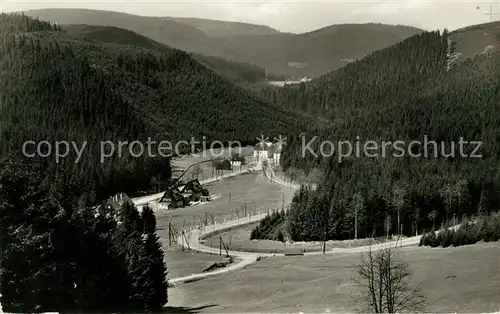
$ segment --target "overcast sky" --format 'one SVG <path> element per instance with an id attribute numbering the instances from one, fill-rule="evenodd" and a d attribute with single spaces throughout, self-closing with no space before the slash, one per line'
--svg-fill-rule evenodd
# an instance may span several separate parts
<path id="1" fill-rule="evenodd" d="M 469 1 L 392 1 L 388 0 L 370 1 L 334 1 L 330 0 L 318 1 L 247 1 L 243 0 L 237 1 L 220 0 L 216 1 L 173 1 L 169 0 L 157 1 L 126 0 L 114 1 L 76 1 L 72 0 L 44 1 L 3 0 L 3 8 L 6 12 L 45 8 L 84 8 L 117 11 L 141 15 L 156 16 L 195 17 L 213 19 L 245 22 L 270 26 L 284 32 L 302 33 L 333 24 L 350 23 L 381 22 L 391 24 L 405 24 L 427 29 L 440 29 L 447 28 L 451 30 L 469 25 L 490 22 L 490 17 L 483 12 L 488 11 L 491 2 Z M 500 12 L 500 5 L 493 5 L 493 11 Z M 495 17 L 500 20 L 500 15 Z"/>

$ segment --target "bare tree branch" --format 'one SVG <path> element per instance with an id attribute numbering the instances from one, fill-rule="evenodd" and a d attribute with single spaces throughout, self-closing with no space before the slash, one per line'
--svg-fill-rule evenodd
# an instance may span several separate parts
<path id="1" fill-rule="evenodd" d="M 411 287 L 411 281 L 412 273 L 407 263 L 391 248 L 387 248 L 373 252 L 371 249 L 367 252 L 362 254 L 360 263 L 355 268 L 358 276 L 352 280 L 362 288 L 362 295 L 366 306 L 364 310 L 369 312 L 380 313 L 419 312 L 425 310 L 426 299 L 422 292 L 420 286 Z"/>

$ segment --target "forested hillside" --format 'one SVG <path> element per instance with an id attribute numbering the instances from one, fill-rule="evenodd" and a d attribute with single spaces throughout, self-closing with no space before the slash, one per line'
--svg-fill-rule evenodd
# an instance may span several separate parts
<path id="1" fill-rule="evenodd" d="M 155 228 L 155 217 L 152 211 L 147 209 L 140 215 L 132 204 L 125 203 L 120 209 L 101 207 L 97 209 L 77 205 L 77 185 L 73 182 L 46 180 L 48 169 L 36 160 L 13 154 L 10 159 L 2 159 L 0 166 L 0 238 L 1 242 L 0 269 L 1 306 L 4 313 L 30 313 L 53 312 L 65 313 L 160 312 L 168 301 L 166 271 L 163 252 Z"/>
<path id="2" fill-rule="evenodd" d="M 276 75 L 284 76 L 288 79 L 300 79 L 305 76 L 316 77 L 343 66 L 372 52 L 394 44 L 406 38 L 422 32 L 420 29 L 402 25 L 388 25 L 372 23 L 332 25 L 324 28 L 301 34 L 282 33 L 265 26 L 190 18 L 171 18 L 138 16 L 116 12 L 75 9 L 45 9 L 24 12 L 30 16 L 63 24 L 79 24 L 113 26 L 131 30 L 168 46 L 193 53 L 257 65 Z"/>
<path id="3" fill-rule="evenodd" d="M 294 240 L 329 239 L 354 238 L 356 229 L 358 237 L 383 236 L 386 232 L 397 233 L 400 227 L 406 236 L 445 223 L 458 222 L 467 215 L 484 214 L 498 209 L 500 192 L 498 130 L 500 119 L 497 114 L 500 96 L 500 60 L 497 56 L 479 55 L 447 70 L 448 33 L 428 32 L 410 38 L 395 46 L 376 52 L 361 60 L 306 84 L 265 91 L 266 97 L 287 106 L 326 116 L 332 121 L 332 126 L 322 130 L 311 130 L 302 136 L 290 137 L 280 162 L 285 169 L 296 168 L 309 172 L 317 168 L 325 175 L 316 191 L 304 189 L 295 197 L 292 208 L 287 218 L 288 231 Z M 465 144 L 461 152 L 460 139 L 466 142 L 477 141 L 483 142 L 473 155 L 481 158 L 470 157 L 478 144 Z M 343 141 L 349 141 L 353 150 L 349 157 L 339 158 L 339 150 L 348 155 L 348 144 L 338 145 Z M 329 139 L 334 145 L 333 156 L 329 144 L 323 146 L 324 156 L 320 154 L 321 142 Z M 318 158 L 305 148 L 315 135 L 319 137 L 309 146 Z M 420 145 L 410 145 L 412 141 L 421 141 Z M 388 147 L 383 148 L 384 142 L 390 142 Z"/>
<path id="4" fill-rule="evenodd" d="M 151 39 L 134 32 L 125 29 L 109 26 L 83 25 L 65 25 L 61 28 L 70 36 L 80 39 L 94 40 L 100 42 L 134 46 L 144 48 L 168 52 L 171 49 Z M 217 73 L 236 82 L 243 83 L 253 83 L 264 82 L 266 78 L 266 69 L 254 65 L 225 59 L 218 57 L 211 57 L 193 53 L 192 55 L 195 60 L 208 67 Z M 267 76 L 269 80 L 284 80 L 284 78 L 268 73 Z"/>
<path id="5" fill-rule="evenodd" d="M 197 28 L 190 25 L 156 17 L 149 17 L 110 11 L 83 9 L 42 9 L 38 10 L 30 10 L 23 13 L 29 16 L 61 25 L 64 24 L 80 24 L 106 26 L 113 26 L 133 31 L 159 42 L 177 48 L 206 37 L 205 33 Z"/>
<path id="6" fill-rule="evenodd" d="M 412 27 L 401 25 L 389 25 L 368 23 L 366 24 L 347 24 L 333 25 L 313 31 L 301 34 L 293 34 L 281 33 L 277 35 L 247 36 L 208 38 L 204 40 L 211 43 L 210 50 L 199 52 L 208 55 L 224 56 L 233 52 L 237 52 L 231 59 L 247 62 L 268 68 L 268 70 L 279 75 L 284 75 L 291 79 L 300 79 L 305 76 L 316 77 L 344 66 L 355 60 L 360 59 L 372 52 L 393 45 L 406 38 L 421 32 L 421 30 Z"/>
<path id="7" fill-rule="evenodd" d="M 218 73 L 234 81 L 245 83 L 245 82 L 252 83 L 265 83 L 266 78 L 270 81 L 274 80 L 279 81 L 285 80 L 284 76 L 276 75 L 272 73 L 266 73 L 266 69 L 248 63 L 238 62 L 217 57 L 200 55 L 201 54 L 193 54 L 193 57 L 198 61 Z"/>
<path id="8" fill-rule="evenodd" d="M 126 61 L 117 49 L 106 52 L 107 48 L 73 41 L 63 36 L 60 27 L 22 16 L 1 14 L 0 19 L 0 80 L 3 84 L 0 90 L 0 271 L 1 306 L 3 311 L 15 313 L 58 312 L 160 312 L 168 300 L 166 270 L 163 251 L 155 229 L 155 215 L 147 208 L 140 214 L 132 204 L 126 203 L 116 209 L 103 205 L 95 207 L 86 205 L 102 199 L 118 189 L 143 185 L 149 174 L 160 172 L 169 175 L 169 160 L 134 160 L 127 156 L 122 160 L 100 164 L 95 141 L 130 137 L 139 138 L 155 130 L 155 126 L 141 115 L 140 108 L 119 91 L 127 86 L 110 77 L 114 58 L 121 58 L 121 65 L 138 66 L 146 61 Z M 49 153 L 50 159 L 24 156 L 20 151 L 23 142 L 29 140 L 59 141 L 74 140 L 80 146 L 85 140 L 93 150 L 83 154 L 80 164 L 72 155 L 67 162 L 57 164 L 54 153 L 44 149 L 39 153 Z M 144 60 L 145 54 L 139 53 L 134 57 Z M 149 77 L 142 73 L 141 78 L 146 81 Z"/>
<path id="9" fill-rule="evenodd" d="M 82 24 L 62 25 L 63 31 L 69 36 L 78 39 L 84 39 L 107 43 L 115 43 L 117 44 L 134 46 L 147 49 L 170 50 L 165 45 L 132 31 L 113 26 L 88 25 Z"/>
<path id="10" fill-rule="evenodd" d="M 119 141 L 139 141 L 146 143 L 149 136 L 155 141 L 168 140 L 175 145 L 177 141 L 194 139 L 201 141 L 205 135 L 208 143 L 214 140 L 252 143 L 260 133 L 272 135 L 285 134 L 303 123 L 299 117 L 248 94 L 242 89 L 198 63 L 187 54 L 177 50 L 156 51 L 129 46 L 77 40 L 64 34 L 59 27 L 25 17 L 2 15 L 0 79 L 3 83 L 0 95 L 0 156 L 5 156 L 10 152 L 20 149 L 25 141 L 73 141 L 80 147 L 87 141 L 87 146 L 78 164 L 74 164 L 76 153 L 71 154 L 53 169 L 56 174 L 64 171 L 79 183 L 81 193 L 92 203 L 116 192 L 133 193 L 149 183 L 151 177 L 160 173 L 166 179 L 170 175 L 169 160 L 162 157 L 148 159 L 147 153 L 138 159 L 130 155 L 126 146 L 122 158 L 110 158 L 100 163 L 100 142 L 109 140 L 118 145 Z M 48 166 L 56 166 L 54 158 L 46 159 Z"/>

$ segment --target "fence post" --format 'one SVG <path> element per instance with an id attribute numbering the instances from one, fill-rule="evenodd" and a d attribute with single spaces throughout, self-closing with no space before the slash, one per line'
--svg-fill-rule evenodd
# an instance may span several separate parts
<path id="1" fill-rule="evenodd" d="M 171 222 L 169 222 L 168 230 L 169 234 L 168 232 L 169 243 L 169 247 L 171 247 L 171 237 L 172 239 L 171 232 Z"/>
<path id="2" fill-rule="evenodd" d="M 184 252 L 184 230 L 182 230 L 182 252 Z"/>

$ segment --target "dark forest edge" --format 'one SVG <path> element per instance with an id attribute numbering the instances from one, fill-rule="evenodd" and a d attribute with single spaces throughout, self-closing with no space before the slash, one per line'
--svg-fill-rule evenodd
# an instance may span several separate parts
<path id="1" fill-rule="evenodd" d="M 122 141 L 139 141 L 145 144 L 150 137 L 155 142 L 168 141 L 174 145 L 180 141 L 205 140 L 209 145 L 215 141 L 228 142 L 237 140 L 243 145 L 254 144 L 261 133 L 271 137 L 289 133 L 295 129 L 303 129 L 312 119 L 305 119 L 298 114 L 276 106 L 264 99 L 251 94 L 231 81 L 215 73 L 197 62 L 187 53 L 177 50 L 158 51 L 125 45 L 91 42 L 68 37 L 59 26 L 19 15 L 0 15 L 1 32 L 0 37 L 1 43 L 0 78 L 3 83 L 0 92 L 0 159 L 20 150 L 25 140 L 53 142 L 61 140 L 88 145 L 81 159 L 75 165 L 76 155 L 71 154 L 57 165 L 50 157 L 43 160 L 45 166 L 52 169 L 51 175 L 63 180 L 75 180 L 78 184 L 78 193 L 85 204 L 94 204 L 118 192 L 132 194 L 148 188 L 152 177 L 167 179 L 171 177 L 170 158 L 143 156 L 134 157 L 127 150 L 121 157 L 116 154 L 101 164 L 99 153 L 99 143 L 110 140 L 115 143 Z"/>
<path id="2" fill-rule="evenodd" d="M 168 52 L 171 48 L 133 31 L 117 27 L 109 26 L 72 24 L 61 26 L 63 31 L 69 36 L 77 39 L 100 43 L 111 43 L 123 45 L 129 45 L 141 48 Z M 195 53 L 191 53 L 193 58 L 222 76 L 240 83 L 254 83 L 265 82 L 266 79 L 280 81 L 286 78 L 267 72 L 264 68 L 248 63 L 229 60 L 215 56 L 206 56 L 202 54 Z"/>
<path id="3" fill-rule="evenodd" d="M 35 312 L 159 312 L 168 301 L 165 258 L 156 231 L 155 217 L 151 209 L 145 208 L 140 215 L 132 203 L 125 203 L 119 208 L 112 208 L 104 204 L 96 207 L 81 207 L 75 197 L 74 186 L 60 186 L 61 182 L 44 181 L 44 169 L 37 162 L 20 157 L 0 163 L 0 206 L 1 276 L 0 280 L 2 309 L 6 312 L 20 313 Z"/>
<path id="4" fill-rule="evenodd" d="M 101 203 L 112 195 L 121 192 L 132 194 L 151 186 L 151 178 L 171 179 L 170 158 L 135 157 L 126 151 L 122 157 L 115 155 L 101 163 L 99 143 L 106 141 L 169 141 L 190 140 L 193 135 L 224 143 L 238 140 L 244 145 L 255 143 L 258 135 L 276 136 L 287 133 L 306 124 L 303 118 L 249 94 L 232 82 L 195 61 L 189 54 L 178 50 L 158 51 L 129 46 L 80 40 L 67 36 L 60 26 L 19 15 L 1 14 L 0 22 L 0 81 L 4 83 L 0 88 L 0 232 L 1 303 L 4 312 L 159 312 L 168 301 L 166 271 L 163 251 L 154 227 L 154 214 L 146 208 L 141 216 L 132 204 L 125 203 L 122 208 L 110 208 Z M 28 158 L 20 151 L 27 140 L 37 142 L 73 141 L 79 145 L 89 143 L 78 163 L 74 153 L 58 163 L 52 158 Z"/>
<path id="5" fill-rule="evenodd" d="M 0 226 L 3 309 L 10 312 L 72 311 L 159 311 L 167 299 L 163 253 L 153 227 L 151 214 L 146 208 L 143 219 L 131 204 L 117 210 L 93 206 L 117 192 L 133 193 L 149 186 L 152 177 L 171 178 L 170 159 L 136 158 L 128 154 L 101 163 L 98 156 L 87 153 L 77 165 L 73 156 L 59 165 L 48 159 L 26 159 L 17 152 L 25 140 L 57 140 L 90 141 L 93 149 L 104 140 L 187 140 L 194 134 L 225 142 L 237 139 L 244 144 L 252 144 L 261 133 L 270 137 L 291 134 L 280 161 L 285 171 L 294 168 L 309 174 L 316 170 L 324 174 L 315 191 L 304 187 L 295 195 L 289 212 L 276 214 L 264 220 L 251 237 L 308 241 L 376 237 L 398 232 L 408 236 L 474 215 L 490 215 L 498 210 L 500 201 L 497 134 L 500 118 L 497 113 L 500 84 L 500 60 L 480 55 L 446 72 L 447 32 L 425 32 L 306 84 L 278 89 L 265 89 L 260 96 L 253 95 L 199 63 L 188 54 L 178 50 L 161 51 L 114 44 L 83 41 L 66 36 L 59 26 L 18 15 L 0 15 L 0 81 L 5 82 L 0 89 Z M 312 148 L 318 151 L 321 140 L 355 140 L 356 136 L 375 141 L 414 140 L 426 135 L 432 140 L 450 142 L 462 137 L 483 141 L 482 158 L 473 160 L 447 156 L 436 158 L 347 158 L 340 163 L 333 157 L 301 156 L 301 131 L 321 137 Z M 318 126 L 319 118 L 331 120 L 331 124 Z M 488 239 L 495 238 L 499 229 L 492 228 Z"/>
<path id="6" fill-rule="evenodd" d="M 263 95 L 285 106 L 327 117 L 332 121 L 331 125 L 320 129 L 311 128 L 308 132 L 289 137 L 281 158 L 281 165 L 284 170 L 299 169 L 308 174 L 318 171 L 323 174 L 315 191 L 303 187 L 295 197 L 286 218 L 286 229 L 293 241 L 335 240 L 376 237 L 391 233 L 411 236 L 438 225 L 481 213 L 485 215 L 498 211 L 500 198 L 500 174 L 498 164 L 500 149 L 497 139 L 500 117 L 496 114 L 500 89 L 500 58 L 485 54 L 475 56 L 447 70 L 448 31 L 419 34 L 391 47 L 377 52 L 306 84 L 264 91 Z M 427 146 L 414 146 L 402 156 L 394 156 L 391 150 L 385 158 L 380 153 L 374 157 L 350 155 L 339 162 L 338 150 L 331 156 L 315 156 L 308 151 L 304 152 L 304 144 L 316 137 L 310 148 L 313 152 L 320 153 L 322 143 L 346 141 L 353 145 L 373 141 L 377 143 L 402 141 L 407 144 L 414 140 L 432 142 Z M 459 142 L 461 138 L 471 141 L 481 141 L 480 158 L 470 158 L 459 153 Z M 445 143 L 444 153 L 440 143 Z M 279 220 L 276 227 L 283 225 Z"/>
<path id="7" fill-rule="evenodd" d="M 471 245 L 482 241 L 485 242 L 494 242 L 500 240 L 500 213 L 495 213 L 485 216 L 480 216 L 475 219 L 464 220 L 457 229 L 446 229 L 439 232 L 430 232 L 423 235 L 419 244 L 420 246 L 443 247 Z"/>

